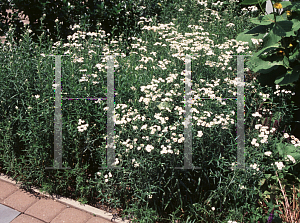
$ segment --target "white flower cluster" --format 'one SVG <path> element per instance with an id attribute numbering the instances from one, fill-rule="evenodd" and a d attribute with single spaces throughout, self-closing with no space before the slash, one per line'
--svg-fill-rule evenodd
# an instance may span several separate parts
<path id="1" fill-rule="evenodd" d="M 285 167 L 282 162 L 275 162 L 275 164 L 279 170 L 282 170 L 283 167 Z M 271 164 L 272 166 L 274 165 L 272 164 Z"/>
<path id="2" fill-rule="evenodd" d="M 250 164 L 250 168 L 251 166 L 252 168 L 257 170 L 258 171 L 259 171 L 258 164 L 254 163 L 255 164 Z"/>
<path id="3" fill-rule="evenodd" d="M 82 132 L 86 130 L 89 125 L 89 124 L 82 125 L 80 124 L 85 122 L 86 121 L 79 119 L 78 125 L 79 125 L 77 128 L 79 132 Z"/>
<path id="4" fill-rule="evenodd" d="M 295 160 L 294 157 L 291 156 L 291 155 L 287 155 L 287 158 L 285 159 L 285 161 L 292 161 L 293 163 L 296 163 L 296 161 Z M 287 159 L 288 158 L 288 159 Z"/>

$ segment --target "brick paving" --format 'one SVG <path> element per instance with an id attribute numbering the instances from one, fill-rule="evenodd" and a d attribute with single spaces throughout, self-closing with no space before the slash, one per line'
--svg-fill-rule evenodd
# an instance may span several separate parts
<path id="1" fill-rule="evenodd" d="M 19 185 L 14 184 L 4 181 L 1 177 L 0 182 L 0 204 L 4 205 L 21 213 L 10 222 L 12 223 L 70 223 L 106 223 L 111 222 L 113 215 L 111 214 L 106 214 L 104 217 L 98 216 L 67 204 L 65 204 L 54 199 L 50 198 L 38 193 L 32 192 L 28 192 L 23 189 L 19 188 Z M 128 222 L 117 219 L 112 222 Z"/>

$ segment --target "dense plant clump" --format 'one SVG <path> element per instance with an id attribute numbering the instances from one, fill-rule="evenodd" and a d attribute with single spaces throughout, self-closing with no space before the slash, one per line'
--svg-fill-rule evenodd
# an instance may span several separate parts
<path id="1" fill-rule="evenodd" d="M 292 99 L 295 90 L 294 86 L 263 86 L 257 81 L 260 75 L 245 66 L 244 106 L 245 161 L 246 169 L 236 169 L 237 153 L 237 63 L 237 54 L 251 55 L 259 48 L 254 44 L 234 40 L 240 32 L 256 27 L 248 21 L 260 14 L 252 7 L 244 8 L 237 2 L 202 2 L 194 0 L 179 1 L 170 0 L 166 1 L 142 1 L 138 3 L 149 17 L 136 17 L 135 24 L 141 31 L 132 30 L 119 20 L 120 31 L 112 32 L 109 41 L 105 41 L 107 34 L 97 19 L 97 11 L 90 1 L 87 19 L 81 19 L 70 27 L 72 34 L 62 34 L 63 29 L 60 24 L 67 10 L 54 11 L 52 17 L 62 14 L 53 25 L 57 39 L 50 38 L 45 28 L 47 15 L 41 18 L 39 26 L 41 33 L 34 33 L 33 27 L 26 27 L 17 44 L 14 40 L 16 27 L 11 26 L 7 33 L 7 41 L 1 45 L 0 84 L 0 170 L 20 181 L 25 188 L 37 186 L 51 194 L 59 194 L 98 207 L 117 208 L 119 218 L 129 218 L 134 222 L 227 222 L 256 222 L 279 221 L 288 215 L 293 217 L 285 198 L 297 193 L 292 184 L 299 188 L 299 139 L 290 134 L 295 106 Z M 107 116 L 109 109 L 104 99 L 107 95 L 108 55 L 114 55 L 114 122 L 115 166 L 121 169 L 98 169 L 107 165 Z M 186 137 L 185 132 L 186 116 L 185 88 L 187 81 L 186 67 L 187 63 L 186 54 L 191 54 L 192 87 L 192 154 L 193 166 L 201 169 L 172 169 L 184 166 Z M 44 169 L 53 166 L 54 154 L 54 124 L 55 92 L 59 89 L 63 98 L 90 98 L 75 100 L 62 100 L 61 106 L 62 120 L 62 166 L 72 169 Z M 135 9 L 134 2 L 104 1 L 103 6 L 111 5 L 101 13 L 103 21 L 115 22 L 115 17 Z M 61 86 L 55 85 L 55 59 L 49 54 L 61 56 Z M 93 32 L 86 24 L 98 27 Z M 109 9 L 115 11 L 108 20 Z M 68 5 L 66 1 L 61 1 L 62 8 Z M 244 56 L 245 65 L 251 59 Z M 70 18 L 80 13 L 72 12 Z M 210 23 L 219 20 L 218 25 Z M 297 206 L 293 211 L 297 213 Z"/>

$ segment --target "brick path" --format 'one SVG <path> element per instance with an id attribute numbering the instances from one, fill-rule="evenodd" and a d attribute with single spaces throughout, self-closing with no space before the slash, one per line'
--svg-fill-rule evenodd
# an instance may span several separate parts
<path id="1" fill-rule="evenodd" d="M 129 221 L 118 218 L 111 219 L 115 216 L 113 214 L 88 205 L 83 205 L 76 201 L 70 199 L 51 197 L 50 195 L 39 193 L 36 189 L 32 192 L 28 192 L 20 188 L 20 184 L 16 184 L 15 180 L 11 180 L 6 176 L 0 173 L 0 206 L 0 216 L 3 215 L 0 219 L 0 223 L 9 223 L 4 219 L 11 217 L 8 215 L 13 214 L 13 220 L 8 221 L 12 223 L 64 223 L 107 223 L 112 222 L 125 223 L 129 223 Z"/>

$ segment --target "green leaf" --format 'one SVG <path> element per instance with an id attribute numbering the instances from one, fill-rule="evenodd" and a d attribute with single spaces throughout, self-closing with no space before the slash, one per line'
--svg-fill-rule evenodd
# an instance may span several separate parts
<path id="1" fill-rule="evenodd" d="M 293 4 L 289 1 L 282 1 L 280 2 L 283 8 L 287 8 L 286 7 L 291 5 Z"/>
<path id="2" fill-rule="evenodd" d="M 255 24 L 260 25 L 268 25 L 274 23 L 275 23 L 275 22 L 274 18 L 272 14 L 267 14 L 269 15 L 261 16 L 260 16 L 256 18 L 251 18 L 250 21 Z"/>
<path id="3" fill-rule="evenodd" d="M 239 4 L 244 5 L 254 5 L 260 3 L 262 4 L 268 0 L 246 0 L 242 2 Z"/>
<path id="4" fill-rule="evenodd" d="M 277 50 L 280 46 L 280 45 L 281 44 L 278 43 L 274 44 L 275 45 L 265 47 L 253 55 L 253 56 L 260 57 L 262 54 L 267 53 L 271 51 L 273 51 Z"/>
<path id="5" fill-rule="evenodd" d="M 278 35 L 277 36 L 274 32 L 274 28 L 275 27 L 271 28 L 270 32 L 263 38 L 263 42 L 262 44 L 263 48 L 265 47 L 274 45 L 281 41 L 282 37 Z M 276 33 L 276 30 L 275 31 Z"/>
<path id="6" fill-rule="evenodd" d="M 289 153 L 286 155 L 289 155 L 293 157 L 295 160 L 297 164 L 300 160 L 300 154 L 298 153 Z M 289 158 L 288 157 L 288 159 L 289 159 Z"/>
<path id="7" fill-rule="evenodd" d="M 298 60 L 299 55 L 299 51 L 296 47 L 293 51 L 292 55 L 289 56 L 289 57 L 290 62 L 294 62 L 297 58 Z"/>
<path id="8" fill-rule="evenodd" d="M 250 30 L 247 29 L 243 32 L 239 34 L 238 35 L 236 39 L 238 41 L 248 42 L 249 44 L 249 46 L 254 47 L 254 45 L 251 39 L 263 39 L 264 35 L 268 32 L 268 29 L 271 29 L 274 25 L 273 23 L 269 25 L 260 25 Z M 279 38 L 274 44 L 278 42 L 281 38 Z M 273 45 L 272 43 L 271 45 Z"/>
<path id="9" fill-rule="evenodd" d="M 285 56 L 284 55 L 283 62 L 284 66 L 287 68 L 289 68 L 290 64 L 289 66 L 289 61 L 287 57 Z"/>
<path id="10" fill-rule="evenodd" d="M 267 179 L 262 179 L 259 183 L 260 186 L 263 186 L 266 180 Z"/>
<path id="11" fill-rule="evenodd" d="M 269 74 L 271 71 L 276 69 L 278 65 L 283 65 L 283 61 L 276 61 L 276 60 L 272 62 L 268 61 L 265 61 L 257 57 L 254 57 L 254 56 L 248 61 L 247 66 L 251 66 L 250 67 L 253 71 L 254 72 L 264 74 Z"/>
<path id="12" fill-rule="evenodd" d="M 277 79 L 276 77 L 275 84 L 281 85 L 279 86 L 283 85 L 287 85 L 291 83 L 296 82 L 299 78 L 300 72 L 299 74 L 300 65 L 296 65 L 298 66 L 295 66 L 291 73 L 289 72 L 285 73 L 287 74 L 280 75 Z"/>
<path id="13" fill-rule="evenodd" d="M 295 19 L 290 20 L 293 22 L 293 27 L 292 28 L 294 32 L 298 31 L 300 28 L 300 21 L 299 21 Z"/>
<path id="14" fill-rule="evenodd" d="M 266 179 L 268 179 L 273 175 L 270 174 L 265 174 Z"/>
<path id="15" fill-rule="evenodd" d="M 292 21 L 277 21 L 275 24 L 275 25 L 272 30 L 273 30 L 273 33 L 278 36 L 285 37 L 290 36 L 295 33 L 294 32 L 292 29 L 293 23 Z"/>

